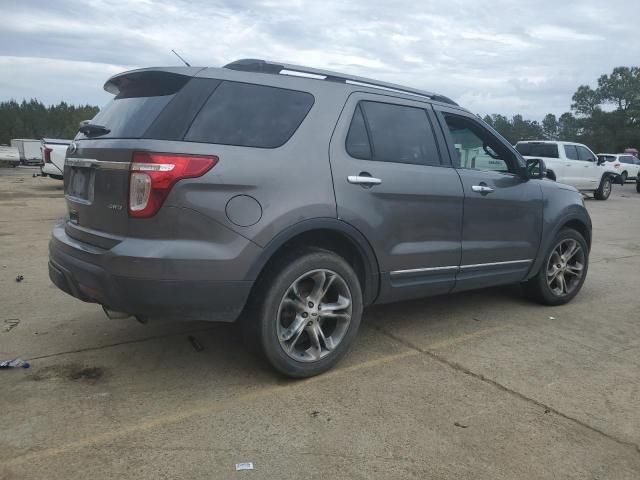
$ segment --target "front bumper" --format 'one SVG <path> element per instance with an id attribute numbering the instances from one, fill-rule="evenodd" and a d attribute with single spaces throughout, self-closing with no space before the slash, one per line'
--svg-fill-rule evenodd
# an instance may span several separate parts
<path id="1" fill-rule="evenodd" d="M 101 304 L 112 310 L 128 313 L 134 315 L 169 318 L 181 320 L 201 320 L 231 322 L 236 320 L 244 307 L 251 289 L 253 282 L 244 280 L 220 280 L 194 279 L 185 274 L 182 280 L 178 266 L 173 261 L 171 278 L 146 278 L 125 276 L 113 271 L 108 267 L 109 263 L 98 257 L 113 256 L 111 252 L 80 243 L 66 234 L 63 225 L 58 225 L 55 229 L 50 243 L 49 276 L 52 282 L 61 290 L 83 301 Z M 172 262 L 171 258 L 157 258 L 158 262 Z M 212 259 L 207 259 L 206 264 L 210 265 Z M 136 263 L 135 258 L 128 261 Z"/>

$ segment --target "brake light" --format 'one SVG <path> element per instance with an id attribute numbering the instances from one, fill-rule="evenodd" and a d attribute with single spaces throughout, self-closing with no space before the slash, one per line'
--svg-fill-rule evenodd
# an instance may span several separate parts
<path id="1" fill-rule="evenodd" d="M 619 163 L 615 163 L 614 166 L 616 168 L 620 167 L 622 165 Z"/>
<path id="2" fill-rule="evenodd" d="M 129 216 L 139 218 L 146 218 L 151 217 L 157 213 L 175 183 L 182 179 L 200 177 L 216 165 L 219 159 L 217 156 L 186 155 L 178 154 L 141 152 L 134 152 L 130 170 L 129 201 Z"/>
<path id="3" fill-rule="evenodd" d="M 47 147 L 43 147 L 43 159 L 44 163 L 51 163 L 51 155 L 52 149 Z"/>

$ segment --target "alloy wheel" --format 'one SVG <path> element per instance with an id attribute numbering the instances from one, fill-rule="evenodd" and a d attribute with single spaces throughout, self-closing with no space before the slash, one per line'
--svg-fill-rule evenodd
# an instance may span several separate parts
<path id="1" fill-rule="evenodd" d="M 329 355 L 343 340 L 348 330 L 352 316 L 352 295 L 345 281 L 338 273 L 324 269 L 318 269 L 303 274 L 290 285 L 283 297 L 278 308 L 277 334 L 280 345 L 288 356 L 300 362 L 315 362 Z"/>
<path id="2" fill-rule="evenodd" d="M 570 294 L 577 288 L 580 283 L 584 273 L 585 257 L 585 253 L 579 242 L 573 239 L 564 239 L 554 249 L 549 258 L 546 273 L 548 286 L 554 295 L 559 296 L 565 296 Z"/>

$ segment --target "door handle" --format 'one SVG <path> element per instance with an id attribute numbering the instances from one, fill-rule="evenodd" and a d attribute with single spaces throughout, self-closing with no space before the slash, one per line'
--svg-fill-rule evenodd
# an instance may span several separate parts
<path id="1" fill-rule="evenodd" d="M 584 168 L 589 168 L 589 165 L 585 165 Z"/>
<path id="2" fill-rule="evenodd" d="M 572 165 L 570 163 L 566 163 L 565 166 L 569 167 Z"/>
<path id="3" fill-rule="evenodd" d="M 359 174 L 361 175 L 349 175 L 347 178 L 348 183 L 353 184 L 358 184 L 368 186 L 378 185 L 382 183 L 381 179 L 365 175 Z"/>
<path id="4" fill-rule="evenodd" d="M 474 185 L 471 187 L 473 192 L 476 192 L 484 194 L 491 193 L 495 190 L 494 189 L 485 185 Z"/>

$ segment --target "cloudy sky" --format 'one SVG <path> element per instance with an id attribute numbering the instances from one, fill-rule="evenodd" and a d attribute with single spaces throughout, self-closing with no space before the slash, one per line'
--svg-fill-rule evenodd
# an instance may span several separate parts
<path id="1" fill-rule="evenodd" d="M 581 83 L 595 85 L 598 76 L 620 65 L 640 64 L 640 0 L 578 1 L 546 0 L 531 1 L 421 0 L 321 0 L 191 0 L 0 0 L 0 100 L 36 97 L 46 103 L 62 101 L 103 105 L 111 96 L 101 89 L 107 77 L 122 70 L 155 65 L 178 65 L 178 59 L 170 52 L 173 47 L 193 65 L 219 66 L 242 57 L 273 59 L 372 77 L 445 94 L 476 113 L 521 113 L 529 118 L 541 118 L 546 112 L 561 113 L 569 109 L 572 94 Z"/>

